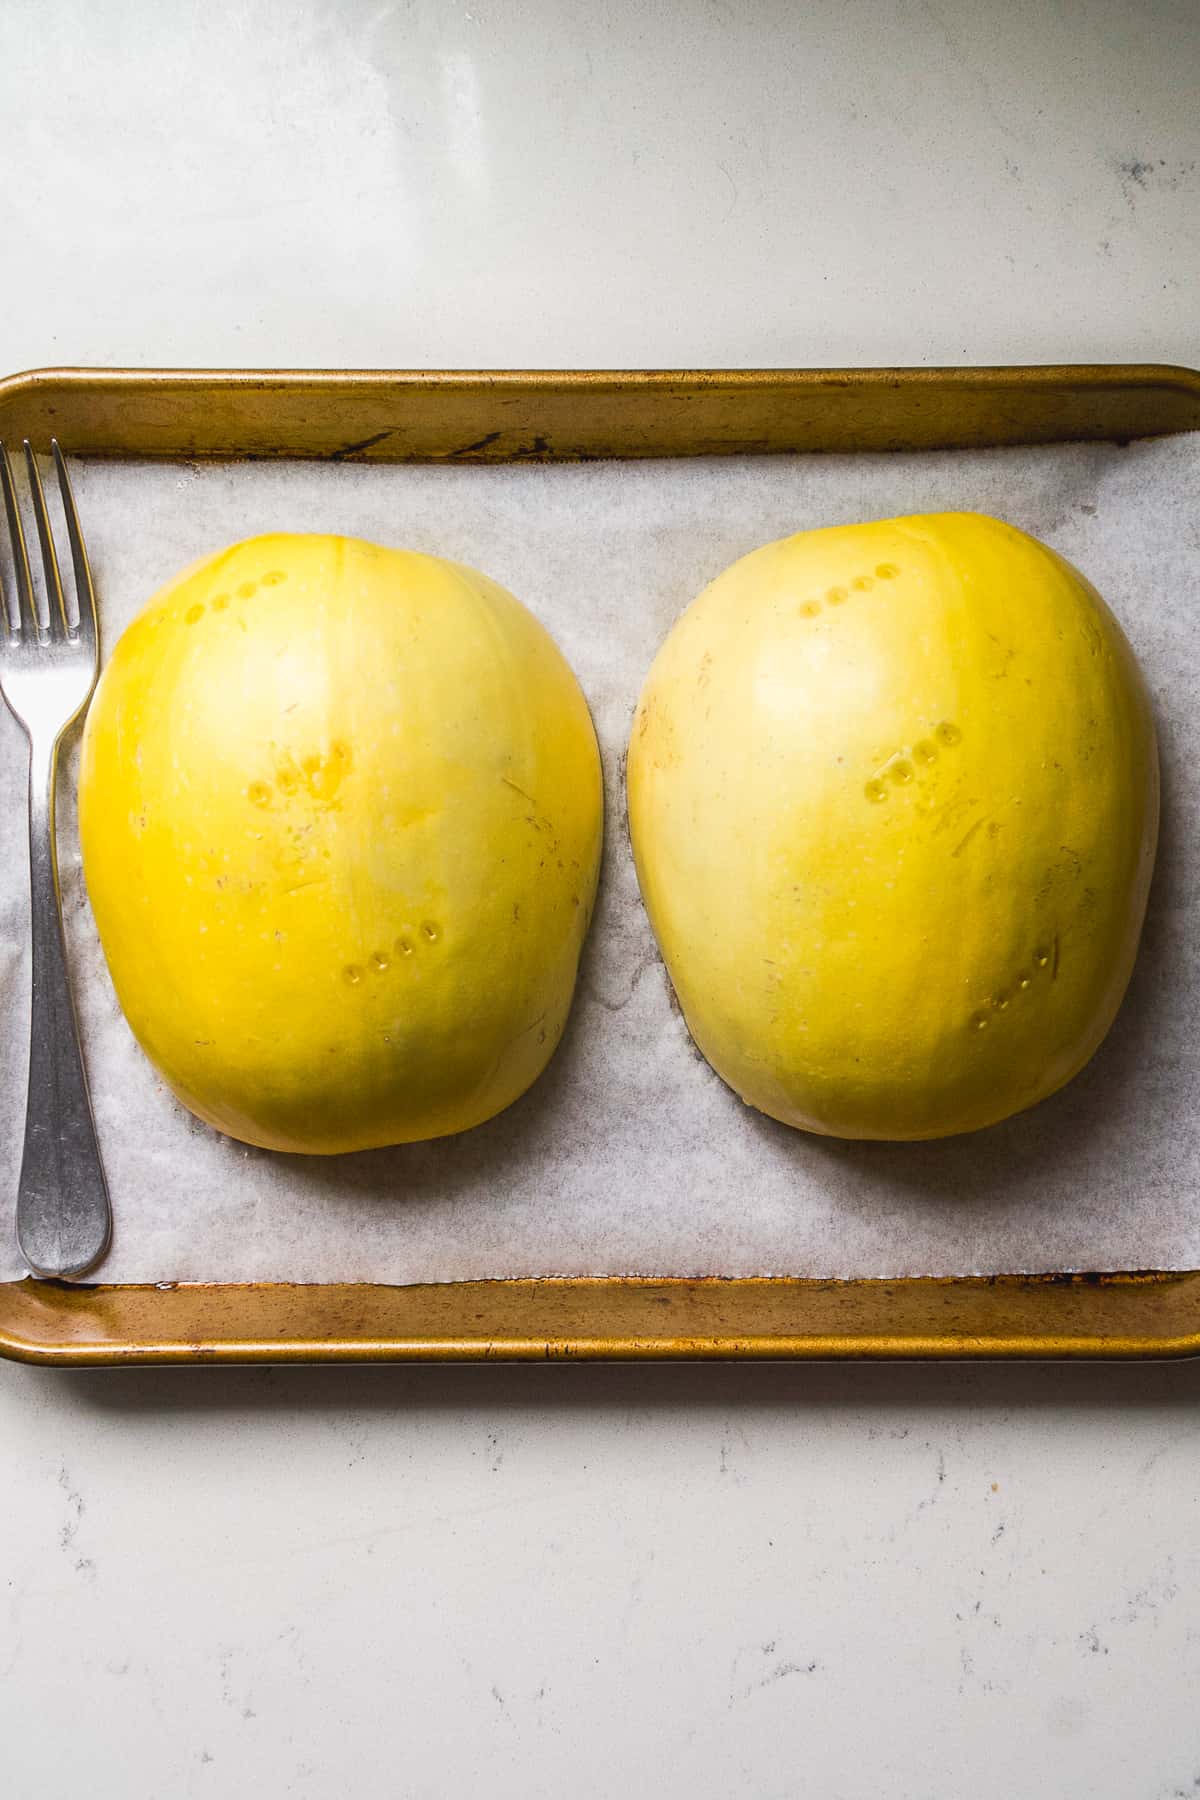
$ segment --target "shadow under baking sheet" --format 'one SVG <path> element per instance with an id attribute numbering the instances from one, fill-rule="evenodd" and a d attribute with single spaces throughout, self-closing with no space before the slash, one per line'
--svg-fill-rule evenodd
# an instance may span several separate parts
<path id="1" fill-rule="evenodd" d="M 83 1407 L 127 1420 L 186 1415 L 214 1418 L 265 1414 L 340 1419 L 359 1413 L 458 1413 L 482 1408 L 489 1417 L 526 1414 L 539 1422 L 575 1414 L 691 1413 L 712 1419 L 729 1409 L 784 1414 L 802 1431 L 806 1420 L 835 1411 L 840 1415 L 894 1414 L 897 1427 L 906 1432 L 914 1409 L 956 1412 L 1045 1413 L 1064 1408 L 1092 1414 L 1127 1413 L 1130 1407 L 1178 1416 L 1180 1435 L 1200 1436 L 1194 1410 L 1200 1394 L 1199 1359 L 1156 1363 L 938 1363 L 649 1363 L 630 1365 L 580 1362 L 407 1367 L 235 1367 L 60 1370 L 53 1376 Z M 49 1376 L 43 1370 L 0 1365 L 0 1381 L 44 1385 Z"/>

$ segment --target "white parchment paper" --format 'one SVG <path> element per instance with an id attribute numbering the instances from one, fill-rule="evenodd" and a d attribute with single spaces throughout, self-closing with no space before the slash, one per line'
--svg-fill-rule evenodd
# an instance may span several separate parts
<path id="1" fill-rule="evenodd" d="M 199 555 L 261 530 L 333 530 L 446 555 L 479 566 L 518 594 L 550 628 L 578 673 L 593 710 L 607 769 L 608 830 L 601 893 L 569 1029 L 550 1068 L 530 1093 L 495 1121 L 453 1140 L 331 1159 L 285 1157 L 243 1148 L 198 1123 L 170 1097 L 138 1050 L 116 1005 L 79 876 L 72 751 L 63 769 L 60 834 L 69 931 L 91 1084 L 115 1211 L 114 1247 L 99 1273 L 107 1280 L 244 1279 L 421 1281 L 545 1274 L 782 1274 L 854 1276 L 1200 1266 L 1200 1065 L 1194 1048 L 1200 988 L 1195 924 L 1200 872 L 1200 436 L 1133 444 L 891 456 L 754 458 L 491 468 L 270 465 L 77 465 L 77 494 L 95 569 L 107 645 L 164 580 Z M 1081 566 L 1116 609 L 1142 661 L 1157 707 L 1165 790 L 1162 844 L 1143 947 L 1127 1002 L 1101 1052 L 1068 1089 L 1033 1111 L 981 1134 L 928 1145 L 853 1145 L 799 1135 L 743 1107 L 691 1047 L 639 904 L 625 828 L 621 757 L 640 682 L 671 621 L 711 577 L 752 547 L 800 528 L 953 507 L 989 511 L 1037 534 Z M 0 716 L 0 1277 L 23 1273 L 12 1226 L 25 1094 L 28 972 L 23 740 L 6 713 Z"/>

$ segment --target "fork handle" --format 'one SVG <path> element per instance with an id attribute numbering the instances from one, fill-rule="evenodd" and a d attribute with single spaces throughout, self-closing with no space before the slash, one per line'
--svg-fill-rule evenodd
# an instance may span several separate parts
<path id="1" fill-rule="evenodd" d="M 24 1147 L 18 1187 L 17 1230 L 21 1250 L 30 1268 L 40 1276 L 80 1275 L 102 1256 L 110 1240 L 111 1212 L 83 1064 L 64 941 L 55 828 L 56 741 L 47 749 L 31 738 L 29 781 L 29 824 L 32 945 L 32 995 L 29 1076 Z"/>

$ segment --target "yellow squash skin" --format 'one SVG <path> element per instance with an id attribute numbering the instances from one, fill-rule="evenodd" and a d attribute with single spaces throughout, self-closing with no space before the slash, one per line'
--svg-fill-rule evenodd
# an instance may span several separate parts
<path id="1" fill-rule="evenodd" d="M 563 1031 L 595 893 L 602 828 L 601 772 L 594 730 L 577 681 L 547 632 L 515 598 L 477 571 L 432 557 L 332 536 L 268 535 L 244 542 L 189 569 L 150 603 L 119 640 L 88 713 L 79 794 L 85 881 L 118 996 L 135 1036 L 177 1096 L 202 1119 L 242 1141 L 286 1152 L 335 1153 L 462 1132 L 504 1109 L 540 1075 Z"/>
<path id="2" fill-rule="evenodd" d="M 749 1104 L 798 1129 L 845 1138 L 923 1139 L 976 1130 L 1054 1093 L 1093 1055 L 1114 1017 L 1131 973 L 1150 883 L 1158 824 L 1158 758 L 1149 699 L 1128 642 L 1096 591 L 1063 559 L 1019 530 L 982 515 L 945 513 L 800 533 L 744 557 L 713 582 L 679 620 L 650 670 L 635 717 L 627 763 L 630 828 L 643 898 L 692 1035 L 714 1068 Z"/>

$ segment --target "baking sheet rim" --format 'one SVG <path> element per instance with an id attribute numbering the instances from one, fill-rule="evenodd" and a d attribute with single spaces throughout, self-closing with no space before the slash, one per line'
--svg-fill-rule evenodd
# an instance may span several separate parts
<path id="1" fill-rule="evenodd" d="M 0 1356 L 62 1366 L 235 1362 L 765 1359 L 1158 1358 L 1200 1355 L 1200 1271 L 851 1280 L 609 1277 L 419 1284 L 184 1283 L 143 1286 L 69 1284 L 35 1279 L 0 1283 Z M 1051 441 L 1057 424 L 1061 441 L 1200 428 L 1200 372 L 1175 366 L 1115 364 L 946 369 L 467 372 L 160 370 L 41 370 L 0 380 L 0 428 L 26 404 L 40 423 L 78 445 L 89 398 L 120 402 L 120 424 L 100 440 L 84 442 L 82 454 L 176 457 L 228 454 L 228 424 L 206 426 L 205 401 L 222 392 L 240 408 L 269 414 L 279 398 L 332 393 L 366 404 L 378 394 L 516 401 L 578 396 L 583 409 L 614 396 L 653 408 L 665 393 L 702 401 L 732 397 L 743 410 L 696 446 L 706 452 L 747 448 L 744 402 L 775 406 L 808 393 L 834 409 L 870 393 L 878 412 L 863 448 L 929 448 L 968 443 Z M 487 446 L 415 446 L 392 427 L 370 442 L 304 444 L 292 424 L 275 454 L 392 459 L 482 454 L 487 459 L 576 457 L 523 419 L 507 449 L 508 420 Z M 635 440 L 608 455 L 680 454 L 670 433 L 658 440 L 634 418 L 615 422 Z M 775 417 L 759 448 L 818 449 L 810 419 L 790 443 Z M 1021 395 L 1031 401 L 1026 438 L 1010 409 Z M 151 400 L 143 437 L 129 399 Z M 1003 408 L 995 437 L 986 436 L 987 406 Z M 969 398 L 977 408 L 964 424 L 954 405 Z M 615 428 L 601 416 L 592 444 Z M 1152 395 L 1171 413 L 1155 414 Z M 890 408 L 899 432 L 887 434 Z"/>

